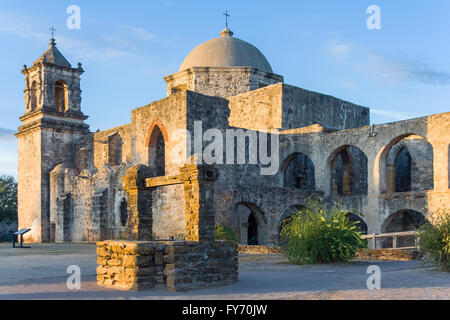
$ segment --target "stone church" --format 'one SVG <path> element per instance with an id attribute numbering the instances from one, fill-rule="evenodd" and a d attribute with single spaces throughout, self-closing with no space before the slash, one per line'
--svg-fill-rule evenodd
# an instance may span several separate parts
<path id="1" fill-rule="evenodd" d="M 81 76 L 84 72 L 81 63 L 74 68 L 59 51 L 53 38 L 47 51 L 30 67 L 24 66 L 22 72 L 25 77 L 25 112 L 20 119 L 23 123 L 18 130 L 18 211 L 20 228 L 32 228 L 27 240 L 37 242 L 88 241 L 119 238 L 133 220 L 129 215 L 131 206 L 122 179 L 133 166 L 143 165 L 148 168 L 147 186 L 151 191 L 152 238 L 157 239 L 186 239 L 183 186 L 176 178 L 185 162 L 199 161 L 199 149 L 189 147 L 198 144 L 194 131 L 200 122 L 202 132 L 212 129 L 225 136 L 231 131 L 231 147 L 223 151 L 234 163 L 213 163 L 218 173 L 211 200 L 217 222 L 233 229 L 242 244 L 274 245 L 278 242 L 281 222 L 302 207 L 310 194 L 317 194 L 329 205 L 337 205 L 349 211 L 349 218 L 358 220 L 363 233 L 377 233 L 412 230 L 427 221 L 438 219 L 450 205 L 449 176 L 450 112 L 380 125 L 370 125 L 370 109 L 327 95 L 310 91 L 284 83 L 283 76 L 275 73 L 264 55 L 254 45 L 236 38 L 227 27 L 218 36 L 195 47 L 183 61 L 178 72 L 165 77 L 168 97 L 131 110 L 131 122 L 103 131 L 91 132 L 85 121 L 89 112 L 81 107 Z M 200 148 L 206 149 L 212 139 L 204 136 L 200 141 Z M 270 155 L 271 163 L 262 161 L 261 152 L 267 148 L 266 158 Z M 239 162 L 239 142 L 247 151 Z M 259 156 L 256 162 L 250 151 L 252 143 Z M 277 166 L 271 174 L 261 174 L 269 166 Z"/>

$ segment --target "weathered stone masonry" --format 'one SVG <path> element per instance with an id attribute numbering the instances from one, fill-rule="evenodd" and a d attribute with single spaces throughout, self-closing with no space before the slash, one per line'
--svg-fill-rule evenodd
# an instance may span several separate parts
<path id="1" fill-rule="evenodd" d="M 208 41 L 191 52 L 177 73 L 165 77 L 168 97 L 131 110 L 131 123 L 98 132 L 90 132 L 81 109 L 80 77 L 84 71 L 80 65 L 74 69 L 61 54 L 52 39 L 49 49 L 30 67 L 25 67 L 25 114 L 20 118 L 23 123 L 18 132 L 19 169 L 18 176 L 19 227 L 32 227 L 32 232 L 26 236 L 28 241 L 86 241 L 92 233 L 98 241 L 121 233 L 139 240 L 201 240 L 202 230 L 211 227 L 213 216 L 202 216 L 213 211 L 216 222 L 232 227 L 242 244 L 277 244 L 280 223 L 305 204 L 305 198 L 311 194 L 320 194 L 329 206 L 337 204 L 353 213 L 363 213 L 362 221 L 368 233 L 412 230 L 425 221 L 437 221 L 450 205 L 449 159 L 450 149 L 450 112 L 370 127 L 370 109 L 337 98 L 285 84 L 282 76 L 274 73 L 266 58 L 251 44 L 233 37 L 229 30 L 224 30 L 221 37 Z M 250 136 L 255 135 L 259 144 L 259 133 L 277 130 L 271 135 L 279 140 L 277 174 L 261 175 L 262 164 L 248 164 L 248 154 L 244 164 L 216 164 L 217 178 L 212 189 L 209 179 L 195 181 L 196 172 L 179 172 L 189 157 L 186 146 L 194 144 L 193 132 L 196 121 L 201 121 L 203 130 L 217 129 L 225 136 L 227 129 L 241 129 Z M 143 178 L 135 185 L 122 182 L 129 175 Z M 200 194 L 200 198 L 190 198 L 186 203 L 185 194 Z M 175 134 L 181 129 L 190 132 L 191 136 Z M 199 207 L 199 217 L 190 215 Z M 203 149 L 212 141 L 203 141 Z M 246 137 L 245 146 L 250 146 Z"/>
<path id="2" fill-rule="evenodd" d="M 125 188 L 128 194 L 128 205 L 129 219 L 127 224 L 130 229 L 128 233 L 132 240 L 151 240 L 152 228 L 151 220 L 152 212 L 149 206 L 140 205 L 139 202 L 146 202 L 153 189 L 165 184 L 184 183 L 184 190 L 186 241 L 105 241 L 97 243 L 98 264 L 97 273 L 97 281 L 99 285 L 123 289 L 131 289 L 138 290 L 151 288 L 157 283 L 166 285 L 169 290 L 178 291 L 230 284 L 236 281 L 238 276 L 237 245 L 231 241 L 214 241 L 214 229 L 215 223 L 213 202 L 211 198 L 214 190 L 214 183 L 217 178 L 217 172 L 213 167 L 192 165 L 187 165 L 181 168 L 179 176 L 174 177 L 145 179 L 150 174 L 147 167 L 141 165 L 130 168 L 123 180 Z"/>

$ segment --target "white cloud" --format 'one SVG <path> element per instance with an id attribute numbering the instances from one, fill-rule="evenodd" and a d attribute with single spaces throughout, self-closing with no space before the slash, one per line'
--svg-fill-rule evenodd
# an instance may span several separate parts
<path id="1" fill-rule="evenodd" d="M 69 36 L 66 34 L 58 34 L 56 38 L 58 46 L 63 48 L 66 52 L 70 51 L 71 55 L 78 59 L 90 59 L 95 61 L 108 60 L 115 60 L 133 57 L 137 55 L 137 44 L 150 41 L 157 39 L 157 37 L 144 28 L 117 24 L 113 26 L 113 32 L 101 38 L 102 41 L 89 41 L 81 38 Z M 17 14 L 13 12 L 4 12 L 0 14 L 0 32 L 10 33 L 26 39 L 32 38 L 44 43 L 47 43 L 50 36 L 48 32 L 36 32 L 35 30 L 43 29 L 40 23 L 34 22 L 32 17 Z"/>
<path id="2" fill-rule="evenodd" d="M 336 40 L 334 40 L 329 43 L 328 47 L 328 51 L 330 55 L 337 59 L 342 60 L 346 59 L 349 55 L 351 50 L 351 46 L 348 44 L 346 44 Z"/>
<path id="3" fill-rule="evenodd" d="M 379 54 L 371 53 L 367 57 L 367 61 L 364 69 L 370 73 L 372 77 L 385 81 L 391 82 L 408 81 L 420 82 L 429 84 L 450 85 L 450 72 L 446 72 L 445 70 L 437 70 L 425 63 L 417 61 L 406 60 L 402 61 L 390 61 L 386 59 Z"/>

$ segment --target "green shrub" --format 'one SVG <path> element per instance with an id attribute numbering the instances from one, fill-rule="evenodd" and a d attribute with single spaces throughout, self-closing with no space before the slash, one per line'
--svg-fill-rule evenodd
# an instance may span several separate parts
<path id="1" fill-rule="evenodd" d="M 420 231 L 421 233 L 419 238 L 420 254 L 427 257 L 430 262 L 437 266 L 441 270 L 449 272 L 450 270 L 450 216 L 445 216 L 440 222 L 433 225 L 428 223 L 420 227 Z"/>
<path id="2" fill-rule="evenodd" d="M 218 240 L 231 240 L 237 242 L 238 242 L 237 236 L 235 234 L 232 229 L 226 226 L 220 225 L 221 224 L 216 224 L 215 227 L 215 239 Z"/>
<path id="3" fill-rule="evenodd" d="M 347 217 L 348 211 L 341 210 L 338 208 L 329 209 L 321 203 L 319 197 L 311 197 L 307 199 L 307 205 L 301 210 L 286 220 L 281 227 L 281 243 L 283 246 L 283 251 L 289 262 L 300 264 L 308 264 L 332 262 L 348 262 L 354 257 L 357 248 L 361 248 L 366 246 L 365 241 L 361 239 L 361 234 L 358 228 L 358 222 L 351 222 Z"/>

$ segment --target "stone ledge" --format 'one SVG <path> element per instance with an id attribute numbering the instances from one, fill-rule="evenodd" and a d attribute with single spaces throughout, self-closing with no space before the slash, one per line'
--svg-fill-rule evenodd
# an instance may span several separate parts
<path id="1" fill-rule="evenodd" d="M 362 260 L 388 260 L 403 261 L 407 261 L 414 260 L 417 255 L 417 250 L 413 249 L 358 249 L 355 256 L 355 259 Z"/>
<path id="2" fill-rule="evenodd" d="M 239 245 L 238 248 L 238 252 L 241 253 L 245 253 L 264 254 L 276 254 L 281 253 L 280 248 L 267 246 L 259 245 Z"/>

